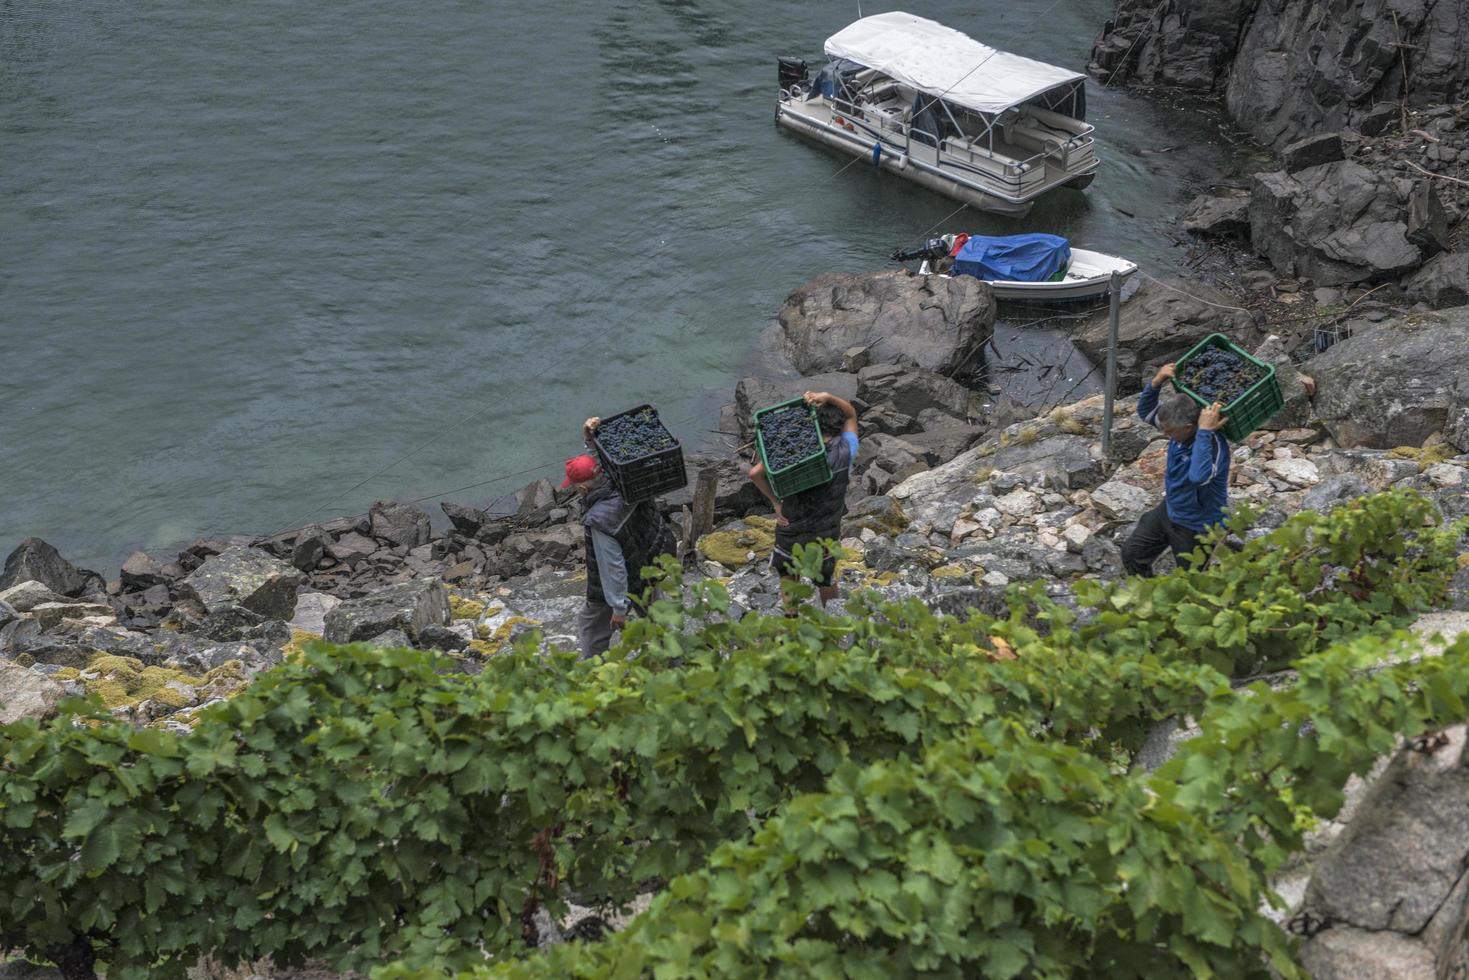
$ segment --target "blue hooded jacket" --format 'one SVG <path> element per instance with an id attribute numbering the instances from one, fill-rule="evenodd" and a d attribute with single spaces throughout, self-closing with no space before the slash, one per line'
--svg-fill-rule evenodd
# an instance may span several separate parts
<path id="1" fill-rule="evenodd" d="M 1227 441 L 1218 432 L 1198 429 L 1192 441 L 1186 444 L 1169 439 L 1165 485 L 1167 515 L 1172 522 L 1195 531 L 1202 531 L 1224 520 L 1224 511 L 1228 504 L 1228 488 L 1231 451 Z M 1138 399 L 1138 414 L 1143 420 L 1156 427 L 1160 393 L 1149 380 Z"/>

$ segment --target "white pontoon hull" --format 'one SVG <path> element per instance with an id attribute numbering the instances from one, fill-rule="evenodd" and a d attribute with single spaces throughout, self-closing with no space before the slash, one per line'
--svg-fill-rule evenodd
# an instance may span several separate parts
<path id="1" fill-rule="evenodd" d="M 900 151 L 878 153 L 877 165 L 914 183 L 970 205 L 980 210 L 1016 216 L 1024 216 L 1032 206 L 1029 201 L 1015 202 L 987 193 L 977 186 L 959 177 L 945 173 L 936 166 L 916 160 Z M 861 158 L 872 158 L 874 139 L 863 140 L 845 130 L 799 110 L 800 103 L 792 105 L 784 101 L 777 106 L 776 119 L 779 124 L 801 135 L 815 140 L 843 153 Z"/>
<path id="2" fill-rule="evenodd" d="M 1064 278 L 1058 281 L 1028 282 L 981 280 L 990 285 L 995 296 L 999 299 L 1039 302 L 1054 302 L 1096 298 L 1107 295 L 1111 281 L 1111 272 L 1116 271 L 1123 280 L 1137 271 L 1136 264 L 1124 259 L 1084 249 L 1071 248 L 1072 258 Z M 932 275 L 930 263 L 926 260 L 920 267 L 920 274 Z"/>

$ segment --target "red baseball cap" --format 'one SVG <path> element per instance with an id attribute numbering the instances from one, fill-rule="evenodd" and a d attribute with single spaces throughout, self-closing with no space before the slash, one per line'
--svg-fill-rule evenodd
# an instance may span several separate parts
<path id="1" fill-rule="evenodd" d="M 564 489 L 569 487 L 574 483 L 582 483 L 590 480 L 597 474 L 599 462 L 591 455 L 578 455 L 567 460 L 565 464 L 566 478 L 560 486 Z"/>

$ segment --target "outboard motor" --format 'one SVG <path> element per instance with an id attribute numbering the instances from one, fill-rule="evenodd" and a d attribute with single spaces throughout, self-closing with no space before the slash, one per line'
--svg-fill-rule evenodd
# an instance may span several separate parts
<path id="1" fill-rule="evenodd" d="M 778 73 L 779 87 L 783 90 L 791 90 L 798 85 L 804 86 L 808 78 L 808 65 L 804 59 L 789 57 L 778 57 Z"/>
<path id="2" fill-rule="evenodd" d="M 893 261 L 931 260 L 941 258 L 948 255 L 952 242 L 952 236 L 942 236 L 928 239 L 922 246 L 908 250 L 900 249 L 895 250 L 890 256 Z"/>

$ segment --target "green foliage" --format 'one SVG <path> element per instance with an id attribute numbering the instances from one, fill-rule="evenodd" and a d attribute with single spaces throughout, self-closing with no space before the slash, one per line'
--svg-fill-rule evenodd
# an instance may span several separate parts
<path id="1" fill-rule="evenodd" d="M 919 602 L 855 598 L 841 618 L 806 605 L 797 617 L 729 617 L 729 597 L 716 582 L 667 592 L 600 662 L 538 653 L 533 635 L 468 679 L 435 653 L 317 644 L 203 716 L 190 736 L 135 730 L 82 703 L 46 727 L 27 720 L 0 730 L 0 946 L 40 955 L 71 943 L 92 943 L 113 977 L 177 976 L 201 954 L 292 964 L 313 956 L 348 969 L 399 959 L 398 976 L 523 952 L 528 918 L 572 888 L 586 900 L 621 905 L 653 881 L 672 882 L 656 911 L 600 952 L 562 951 L 523 970 L 729 972 L 745 960 L 774 971 L 1064 975 L 1093 960 L 1123 975 L 1143 969 L 1259 967 L 1263 953 L 1289 973 L 1284 940 L 1256 913 L 1269 871 L 1298 844 L 1301 807 L 1327 812 L 1347 772 L 1367 764 L 1392 735 L 1463 712 L 1464 653 L 1372 674 L 1373 697 L 1348 695 L 1362 664 L 1387 652 L 1382 634 L 1339 645 L 1439 599 L 1454 568 L 1456 528 L 1432 526 L 1432 507 L 1414 496 L 1382 495 L 1324 517 L 1305 515 L 1204 569 L 1149 582 L 1081 586 L 1079 609 L 1017 591 L 1008 619 L 936 617 Z M 1156 779 L 1119 775 L 1150 721 L 1188 713 L 1225 733 L 1189 757 L 1209 760 Z M 1293 692 L 1232 695 L 1228 677 L 1306 658 Z"/>
<path id="2" fill-rule="evenodd" d="M 1465 718 L 1469 686 L 1469 637 L 1436 658 L 1366 669 L 1408 651 L 1400 638 L 1367 637 L 1303 659 L 1298 683 L 1278 691 L 1257 684 L 1248 697 L 1218 698 L 1201 720 L 1203 731 L 1157 773 L 1119 775 L 1081 749 L 1046 738 L 1011 718 L 994 718 L 959 738 L 933 745 L 920 756 L 841 767 L 822 793 L 795 798 L 748 841 L 724 845 L 699 872 L 678 878 L 628 930 L 596 945 L 571 944 L 532 959 L 482 968 L 463 977 L 600 978 L 647 976 L 1013 977 L 1018 976 L 1201 977 L 1302 977 L 1287 937 L 1260 909 L 1280 901 L 1268 890 L 1268 876 L 1301 841 L 1300 814 L 1333 815 L 1348 775 L 1364 772 L 1401 737 Z M 395 967 L 376 974 L 383 980 L 426 974 Z"/>

